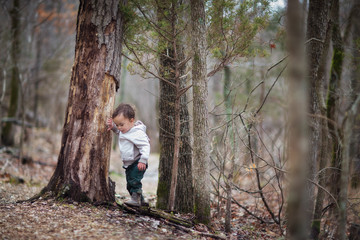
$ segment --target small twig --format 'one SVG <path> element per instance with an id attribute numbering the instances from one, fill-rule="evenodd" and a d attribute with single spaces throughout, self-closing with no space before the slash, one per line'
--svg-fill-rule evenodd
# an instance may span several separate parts
<path id="1" fill-rule="evenodd" d="M 187 90 L 191 88 L 193 85 L 192 84 L 179 90 L 178 94 L 176 95 L 179 97 L 183 95 L 183 94 L 187 92 Z"/>
<path id="2" fill-rule="evenodd" d="M 284 57 L 279 61 L 273 65 L 269 68 L 268 68 L 266 73 L 265 76 L 266 76 L 269 71 L 270 71 L 275 67 L 281 63 L 290 56 L 288 55 L 287 55 Z"/>
<path id="3" fill-rule="evenodd" d="M 280 223 L 271 209 L 267 202 L 262 190 L 263 188 L 262 186 L 261 188 L 260 176 L 259 172 L 257 168 L 255 168 L 256 177 L 258 189 L 261 191 L 259 193 L 264 205 L 268 212 L 271 216 L 274 221 L 278 224 Z M 250 149 L 252 149 L 251 142 L 251 137 L 250 132 L 251 126 L 248 127 L 250 128 L 247 128 L 241 115 L 240 114 L 240 118 L 243 125 L 247 133 L 248 139 L 248 145 Z M 252 163 L 255 163 L 254 158 L 253 151 L 250 151 L 250 155 L 251 157 Z M 260 107 L 259 111 L 261 109 Z"/>
<path id="4" fill-rule="evenodd" d="M 254 117 L 259 113 L 266 101 L 271 91 L 282 74 L 286 68 L 287 67 L 287 63 L 285 66 L 280 72 L 275 80 L 271 86 L 269 90 L 264 98 L 264 99 L 261 104 L 257 111 L 255 112 Z"/>
<path id="5" fill-rule="evenodd" d="M 318 41 L 316 42 L 324 43 L 324 41 L 320 39 L 314 38 L 314 37 L 309 39 L 303 44 L 305 45 L 313 41 Z"/>

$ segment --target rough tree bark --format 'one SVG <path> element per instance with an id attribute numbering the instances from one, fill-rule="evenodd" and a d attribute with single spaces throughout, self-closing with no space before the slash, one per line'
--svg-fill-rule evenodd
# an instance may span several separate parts
<path id="1" fill-rule="evenodd" d="M 18 65 L 20 53 L 20 5 L 19 0 L 13 0 L 13 7 L 10 11 L 11 21 L 11 38 L 12 40 L 10 53 L 11 51 L 11 65 L 12 63 L 11 71 L 10 94 L 10 100 L 8 112 L 8 118 L 12 118 L 16 117 L 17 110 L 18 106 L 18 100 L 20 81 L 19 70 Z M 1 136 L 3 144 L 9 146 L 14 145 L 14 135 L 12 131 L 12 121 L 7 121 L 4 126 L 2 130 L 2 134 Z"/>
<path id="2" fill-rule="evenodd" d="M 193 93 L 193 128 L 194 140 L 193 149 L 194 159 L 193 163 L 194 169 L 194 187 L 195 211 L 196 219 L 200 222 L 206 224 L 210 224 L 210 191 L 209 187 L 210 183 L 209 178 L 210 174 L 209 169 L 210 159 L 209 150 L 208 127 L 208 119 L 207 98 L 208 94 L 206 72 L 206 41 L 205 8 L 205 4 L 204 0 L 191 0 L 191 6 L 192 52 L 193 50 L 192 67 Z"/>
<path id="3" fill-rule="evenodd" d="M 179 98 L 179 109 L 175 110 L 175 104 L 179 89 L 185 88 L 186 78 L 179 78 L 179 87 L 178 89 L 166 82 L 160 80 L 160 95 L 159 108 L 160 112 L 159 123 L 160 160 L 159 165 L 159 178 L 157 192 L 157 207 L 161 209 L 168 209 L 170 193 L 175 148 L 175 122 L 177 111 L 179 111 L 179 122 L 180 132 L 179 153 L 177 176 L 177 182 L 175 192 L 174 210 L 185 212 L 193 212 L 193 206 L 192 162 L 192 151 L 190 143 L 190 137 L 189 114 L 187 106 L 187 99 L 186 94 L 182 94 Z M 184 59 L 184 50 L 178 42 L 175 36 L 167 36 L 174 41 L 170 42 L 165 39 L 160 39 L 159 46 L 165 48 L 160 56 L 160 76 L 175 84 L 176 71 L 180 77 L 185 74 L 185 65 L 180 66 L 180 64 Z M 177 18 L 165 18 L 166 13 L 171 7 L 171 2 L 167 1 L 159 1 L 157 12 L 158 22 L 169 21 L 169 26 L 175 27 Z M 170 32 L 176 33 L 176 29 L 168 30 Z M 176 51 L 176 59 L 174 56 Z M 178 70 L 175 66 L 179 66 Z"/>
<path id="4" fill-rule="evenodd" d="M 113 202 L 115 198 L 115 185 L 108 176 L 111 144 L 111 133 L 106 131 L 106 119 L 110 116 L 115 98 L 115 92 L 119 86 L 121 62 L 122 31 L 123 21 L 121 17 L 120 4 L 125 4 L 127 0 L 111 0 L 93 1 L 80 1 L 77 19 L 77 31 L 74 63 L 70 85 L 68 104 L 63 132 L 60 152 L 56 169 L 47 186 L 43 189 L 42 193 L 50 192 L 57 197 L 68 197 L 77 201 L 104 202 Z"/>
<path id="5" fill-rule="evenodd" d="M 309 119 L 310 127 L 310 145 L 308 162 L 307 163 L 309 167 L 309 177 L 311 180 L 315 180 L 317 172 L 317 166 L 325 151 L 324 147 L 322 134 L 324 121 L 322 120 L 321 116 L 325 116 L 325 106 L 323 89 L 324 83 L 323 75 L 319 74 L 319 70 L 321 66 L 324 53 L 324 49 L 328 22 L 331 1 L 314 0 L 310 0 L 309 5 L 306 39 L 309 41 L 306 48 L 307 56 L 308 77 L 310 96 L 309 103 L 309 111 L 310 115 Z M 308 207 L 307 211 L 309 216 L 313 217 L 315 188 L 312 183 L 308 182 Z"/>
<path id="6" fill-rule="evenodd" d="M 330 18 L 331 1 L 325 2 L 325 0 L 322 4 L 311 2 L 311 7 L 309 10 L 308 35 L 308 39 L 315 38 L 322 43 L 313 45 L 310 41 L 308 51 L 310 84 L 311 88 L 311 111 L 313 115 L 312 122 L 313 123 L 311 131 L 313 141 L 317 141 L 315 136 L 319 137 L 319 146 L 312 146 L 311 154 L 313 163 L 313 169 L 312 173 L 317 175 L 316 166 L 318 164 L 318 181 L 319 185 L 324 187 L 326 184 L 326 173 L 325 169 L 327 165 L 328 155 L 328 130 L 326 118 L 321 116 L 326 116 L 326 111 L 324 101 L 323 87 L 326 81 L 325 76 L 325 70 L 328 62 L 327 57 L 330 45 L 330 41 L 332 32 L 332 25 Z M 314 212 L 312 217 L 311 234 L 311 239 L 317 239 L 320 232 L 321 219 L 325 194 L 325 192 L 319 187 L 316 196 Z M 320 11 L 322 17 L 320 22 L 316 17 L 319 11 Z M 325 28 L 321 33 L 316 31 L 320 28 Z M 317 153 L 313 151 L 318 151 Z"/>
<path id="7" fill-rule="evenodd" d="M 288 0 L 287 11 L 287 47 L 289 52 L 289 56 L 288 95 L 288 123 L 289 127 L 288 144 L 288 160 L 290 165 L 291 175 L 291 181 L 288 192 L 287 223 L 288 228 L 287 233 L 287 238 L 292 239 L 308 239 L 308 224 L 307 217 L 308 203 L 307 190 L 305 185 L 308 172 L 307 162 L 303 159 L 308 159 L 307 148 L 308 139 L 306 133 L 307 132 L 306 115 L 308 108 L 308 97 L 306 85 L 306 80 L 304 76 L 304 53 L 303 44 L 304 42 L 301 6 L 298 0 Z"/>

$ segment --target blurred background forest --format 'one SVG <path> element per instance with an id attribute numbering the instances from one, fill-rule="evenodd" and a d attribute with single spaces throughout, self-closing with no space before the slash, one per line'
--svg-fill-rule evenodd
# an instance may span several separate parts
<path id="1" fill-rule="evenodd" d="M 220 70 L 208 77 L 208 100 L 211 153 L 211 183 L 212 217 L 224 220 L 226 216 L 226 199 L 233 203 L 241 217 L 247 216 L 259 222 L 275 224 L 278 232 L 284 233 L 285 204 L 287 196 L 284 190 L 289 184 L 291 178 L 287 174 L 288 105 L 289 101 L 287 79 L 288 53 L 286 49 L 286 1 L 264 1 L 268 3 L 262 12 L 255 11 L 250 4 L 244 14 L 250 19 L 259 18 L 254 36 L 245 40 L 249 43 Z M 1 0 L 0 15 L 0 103 L 1 135 L 0 150 L 1 174 L 9 173 L 29 181 L 35 180 L 35 174 L 44 175 L 38 179 L 47 182 L 56 163 L 65 116 L 74 54 L 78 5 L 76 1 L 66 0 L 45 1 L 41 0 L 13 1 Z M 116 97 L 116 103 L 127 102 L 136 106 L 137 117 L 147 125 L 147 132 L 151 140 L 152 158 L 157 165 L 160 151 L 159 136 L 159 80 L 144 73 L 131 59 L 135 46 L 124 46 L 124 55 L 130 56 L 122 58 L 121 82 Z M 336 76 L 341 80 L 336 87 L 336 117 L 332 119 L 340 129 L 344 124 L 345 114 L 359 93 L 359 24 L 354 1 L 340 0 L 338 22 L 343 40 L 343 56 L 341 76 Z M 334 236 L 336 228 L 332 228 L 337 220 L 333 202 L 334 192 L 330 190 L 332 181 L 331 174 L 325 176 L 320 173 L 332 168 L 332 147 L 328 146 L 325 165 L 315 164 L 318 170 L 313 180 L 326 191 L 320 215 L 323 225 L 322 236 L 329 239 Z M 360 216 L 360 196 L 358 192 L 360 174 L 359 121 L 357 117 L 352 136 L 352 156 L 348 201 L 348 221 L 357 228 Z M 325 55 L 323 93 L 329 89 L 335 45 L 334 37 Z M 209 73 L 216 68 L 225 52 L 220 46 L 211 46 L 207 57 Z M 111 161 L 111 170 L 115 179 L 123 172 L 115 143 Z M 152 166 L 154 175 L 150 172 L 149 194 L 156 194 L 157 166 Z M 30 163 L 39 166 L 34 174 L 30 169 L 22 172 L 13 169 Z M 186 93 L 188 109 L 192 109 L 192 89 Z M 215 18 L 212 6 L 206 5 L 209 18 Z M 18 165 L 11 161 L 10 155 L 19 160 Z M 316 190 L 312 193 L 315 198 L 320 190 Z M 307 0 L 301 6 L 307 9 Z M 322 93 L 325 102 L 327 94 Z M 348 29 L 349 22 L 353 22 L 352 26 Z M 46 174 L 41 173 L 46 168 Z"/>

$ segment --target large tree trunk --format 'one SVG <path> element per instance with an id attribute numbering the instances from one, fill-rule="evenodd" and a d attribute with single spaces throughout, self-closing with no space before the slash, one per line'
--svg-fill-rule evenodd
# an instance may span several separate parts
<path id="1" fill-rule="evenodd" d="M 288 143 L 288 160 L 290 165 L 291 175 L 291 179 L 288 196 L 287 217 L 287 238 L 290 239 L 300 240 L 308 238 L 308 224 L 306 211 L 308 210 L 308 201 L 306 185 L 305 185 L 308 172 L 308 168 L 306 159 L 308 159 L 307 131 L 306 116 L 308 105 L 308 97 L 306 85 L 306 81 L 304 75 L 304 65 L 303 61 L 304 57 L 303 40 L 303 23 L 302 19 L 301 6 L 298 0 L 288 0 L 287 11 L 287 45 L 290 59 L 288 81 L 289 85 L 288 90 L 288 124 L 289 128 Z"/>
<path id="2" fill-rule="evenodd" d="M 115 200 L 115 186 L 108 176 L 111 144 L 111 135 L 106 130 L 106 119 L 110 116 L 115 98 L 115 91 L 119 85 L 121 63 L 122 29 L 123 23 L 119 4 L 125 4 L 125 0 L 121 1 L 115 0 L 104 0 L 102 1 L 80 1 L 77 22 L 77 33 L 75 51 L 75 57 L 70 86 L 68 104 L 63 132 L 61 148 L 56 169 L 50 181 L 43 191 L 50 191 L 57 196 L 68 197 L 77 201 L 110 202 Z"/>
<path id="3" fill-rule="evenodd" d="M 193 147 L 194 159 L 193 163 L 194 167 L 194 181 L 195 211 L 196 219 L 200 222 L 206 224 L 210 224 L 210 182 L 209 178 L 210 174 L 209 170 L 210 158 L 209 152 L 208 119 L 207 98 L 208 94 L 206 72 L 206 45 L 205 4 L 204 0 L 192 0 L 191 3 L 192 50 L 194 54 L 192 60 L 193 98 L 193 122 L 194 142 Z"/>
<path id="4" fill-rule="evenodd" d="M 159 124 L 160 129 L 159 134 L 160 150 L 159 177 L 157 192 L 157 207 L 161 209 L 168 209 L 169 205 L 170 192 L 172 176 L 173 164 L 175 149 L 175 125 L 177 113 L 175 107 L 176 100 L 179 89 L 184 87 L 186 82 L 186 78 L 179 78 L 180 83 L 178 89 L 168 83 L 160 80 L 160 96 L 159 109 L 160 111 Z M 175 195 L 174 210 L 185 212 L 193 212 L 193 195 L 192 172 L 192 151 L 190 143 L 190 136 L 189 117 L 186 94 L 182 94 L 179 99 L 178 105 L 180 113 L 178 125 L 180 128 L 179 154 L 177 174 L 177 182 L 175 190 Z M 180 62 L 184 60 L 184 49 L 178 44 L 174 44 L 166 40 L 161 38 L 159 43 L 159 47 L 164 49 L 160 55 L 160 75 L 172 83 L 176 84 L 176 72 L 178 72 L 178 76 L 185 74 L 185 65 L 181 66 L 177 70 L 176 67 Z M 157 10 L 158 22 L 166 21 L 169 26 L 175 27 L 177 18 L 164 18 L 168 10 L 170 13 L 171 3 L 167 1 L 159 1 L 159 7 Z M 167 29 L 170 32 L 176 32 L 171 30 Z"/>
<path id="5" fill-rule="evenodd" d="M 8 118 L 15 118 L 16 116 L 18 105 L 18 100 L 20 81 L 19 71 L 18 64 L 20 52 L 20 7 L 19 0 L 13 0 L 13 7 L 10 12 L 11 20 L 11 37 L 12 41 L 11 48 L 11 65 L 12 63 L 11 72 L 10 95 L 10 100 L 8 112 Z M 2 130 L 2 134 L 1 136 L 3 144 L 9 146 L 14 145 L 14 135 L 12 129 L 12 125 L 11 121 L 7 121 L 4 126 Z"/>

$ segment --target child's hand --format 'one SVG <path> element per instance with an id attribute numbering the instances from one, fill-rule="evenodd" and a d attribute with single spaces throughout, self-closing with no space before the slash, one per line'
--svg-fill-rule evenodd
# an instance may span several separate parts
<path id="1" fill-rule="evenodd" d="M 113 122 L 112 118 L 108 118 L 107 123 L 108 127 L 107 131 L 110 131 L 111 130 L 113 126 Z"/>
<path id="2" fill-rule="evenodd" d="M 140 172 L 141 171 L 145 171 L 146 169 L 146 164 L 139 162 L 137 166 Z"/>

